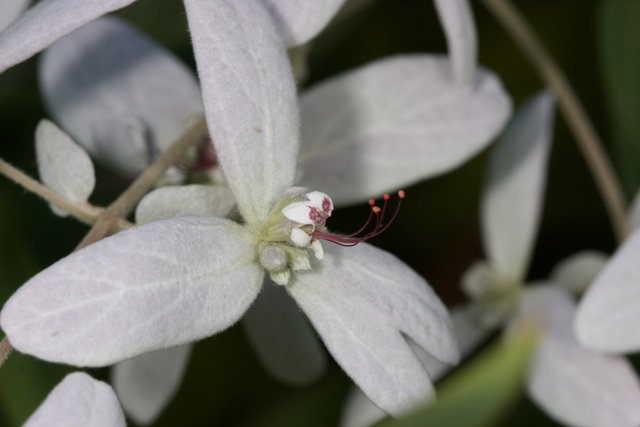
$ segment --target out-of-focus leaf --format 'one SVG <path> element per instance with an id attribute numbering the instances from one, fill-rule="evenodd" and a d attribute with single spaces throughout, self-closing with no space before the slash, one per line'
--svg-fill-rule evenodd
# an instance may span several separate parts
<path id="1" fill-rule="evenodd" d="M 600 59 L 608 103 L 609 114 L 615 154 L 628 194 L 633 194 L 640 184 L 640 170 L 637 166 L 640 161 L 640 94 L 640 56 L 637 49 L 640 44 L 640 3 L 636 0 L 602 0 L 599 15 L 599 47 Z"/>
<path id="2" fill-rule="evenodd" d="M 377 427 L 414 427 L 437 426 L 476 427 L 487 426 L 498 418 L 518 397 L 528 365 L 529 355 L 534 343 L 532 335 L 526 333 L 517 335 L 510 335 L 504 340 L 499 341 L 479 356 L 479 358 L 444 382 L 439 389 L 436 403 L 424 407 L 398 420 L 387 419 L 375 425 Z"/>

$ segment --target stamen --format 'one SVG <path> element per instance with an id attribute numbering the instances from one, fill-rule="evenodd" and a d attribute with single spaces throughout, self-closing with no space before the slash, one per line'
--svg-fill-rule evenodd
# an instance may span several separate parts
<path id="1" fill-rule="evenodd" d="M 390 219 L 385 222 L 385 216 L 386 210 L 390 196 L 386 192 L 383 196 L 384 203 L 382 208 L 375 205 L 375 200 L 371 199 L 368 202 L 371 208 L 369 216 L 363 225 L 354 233 L 347 235 L 342 235 L 317 231 L 312 232 L 311 236 L 315 238 L 324 240 L 344 246 L 353 246 L 361 242 L 366 241 L 378 235 L 387 230 L 390 225 L 395 221 L 399 212 L 402 202 L 405 197 L 405 191 L 401 190 L 397 192 L 398 202 Z M 375 215 L 376 219 L 372 230 L 366 233 L 362 234 L 367 228 Z"/>

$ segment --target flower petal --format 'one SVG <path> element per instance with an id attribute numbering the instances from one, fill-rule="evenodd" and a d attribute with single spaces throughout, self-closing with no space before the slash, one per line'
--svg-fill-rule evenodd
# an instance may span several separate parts
<path id="1" fill-rule="evenodd" d="M 435 0 L 435 5 L 446 34 L 449 52 L 453 69 L 454 78 L 456 83 L 464 85 L 471 85 L 476 71 L 477 55 L 477 38 L 474 20 L 472 10 L 468 0 Z"/>
<path id="2" fill-rule="evenodd" d="M 45 185 L 68 200 L 77 203 L 85 203 L 94 190 L 95 184 L 95 174 L 93 164 L 87 153 L 80 147 L 65 133 L 53 123 L 47 120 L 41 120 L 36 129 L 35 139 L 36 154 L 40 179 Z M 57 215 L 66 216 L 66 212 L 51 204 L 52 209 Z"/>
<path id="3" fill-rule="evenodd" d="M 304 315 L 282 287 L 267 280 L 263 287 L 262 291 L 243 319 L 243 325 L 248 338 L 268 372 L 276 379 L 293 386 L 306 386 L 318 379 L 326 371 L 327 363 L 325 353 L 315 333 Z"/>
<path id="4" fill-rule="evenodd" d="M 564 287 L 572 293 L 579 295 L 586 291 L 608 261 L 608 256 L 601 252 L 588 250 L 576 253 L 557 264 L 552 271 L 550 277 L 551 282 Z"/>
<path id="5" fill-rule="evenodd" d="M 125 411 L 137 424 L 148 425 L 153 423 L 173 398 L 182 382 L 193 346 L 188 344 L 171 348 L 148 353 L 116 364 L 111 371 L 111 381 Z"/>
<path id="6" fill-rule="evenodd" d="M 216 218 L 184 217 L 157 221 L 122 232 L 70 255 L 37 275 L 20 288 L 8 301 L 0 314 L 0 324 L 16 349 L 45 360 L 84 366 L 104 366 L 153 350 L 170 347 L 206 337 L 225 329 L 236 322 L 254 300 L 260 289 L 263 271 L 255 262 L 255 254 L 251 238 L 245 228 L 227 220 Z"/>
<path id="7" fill-rule="evenodd" d="M 22 427 L 125 427 L 126 423 L 116 395 L 109 385 L 94 379 L 84 373 L 76 372 L 66 376 L 49 394 L 45 400 L 25 423 Z"/>
<path id="8" fill-rule="evenodd" d="M 283 192 L 293 184 L 296 170 L 298 147 L 298 116 L 295 85 L 286 52 L 266 7 L 258 0 L 239 1 L 211 0 L 185 0 L 187 12 L 203 94 L 207 120 L 219 161 L 228 183 L 236 198 L 240 213 L 249 224 L 256 224 L 264 220 Z"/>
<path id="9" fill-rule="evenodd" d="M 577 336 L 582 344 L 597 351 L 621 353 L 633 352 L 640 349 L 640 330 L 634 326 L 640 322 L 640 288 L 638 284 L 640 280 L 640 230 L 636 230 L 617 251 L 604 268 L 587 291 L 580 304 L 575 324 Z"/>
<path id="10" fill-rule="evenodd" d="M 542 320 L 549 322 L 547 330 L 543 334 L 534 357 L 528 380 L 528 390 L 530 395 L 550 416 L 563 423 L 576 426 L 631 427 L 640 425 L 640 384 L 630 362 L 620 357 L 606 356 L 591 351 L 581 346 L 575 338 L 572 327 L 575 313 L 575 304 L 568 294 L 557 287 L 545 286 L 530 290 L 525 296 L 525 304 L 529 304 L 539 317 L 542 311 Z"/>
<path id="11" fill-rule="evenodd" d="M 40 62 L 39 77 L 41 90 L 48 108 L 57 121 L 75 137 L 90 153 L 121 173 L 134 175 L 145 169 L 158 153 L 166 149 L 184 132 L 193 119 L 202 115 L 203 109 L 199 86 L 192 72 L 170 52 L 124 21 L 112 17 L 97 20 L 68 35 L 45 51 Z"/>
<path id="12" fill-rule="evenodd" d="M 18 18 L 23 11 L 27 9 L 32 0 L 4 0 L 0 5 L 0 33 L 5 30 L 8 26 Z"/>
<path id="13" fill-rule="evenodd" d="M 159 188 L 149 193 L 141 200 L 136 209 L 136 223 L 141 224 L 161 219 L 179 216 L 203 216 L 226 217 L 234 207 L 235 202 L 233 195 L 227 187 L 222 185 L 195 185 L 171 186 Z"/>
<path id="14" fill-rule="evenodd" d="M 640 191 L 637 191 L 631 204 L 628 212 L 628 216 L 629 228 L 633 230 L 640 228 Z"/>
<path id="15" fill-rule="evenodd" d="M 76 29 L 100 16 L 124 7 L 134 2 L 136 0 L 49 0 L 39 2 L 28 10 L 4 32 L 0 36 L 0 72 L 29 58 L 50 45 L 57 40 Z"/>
<path id="16" fill-rule="evenodd" d="M 348 248 L 332 245 L 328 247 L 324 259 L 314 271 L 299 274 L 287 289 L 307 315 L 335 359 L 363 391 L 382 409 L 392 414 L 400 414 L 433 395 L 433 389 L 427 374 L 404 337 L 406 336 L 442 362 L 456 363 L 458 356 L 451 324 L 445 308 L 426 282 L 407 266 L 390 254 L 366 244 Z"/>
<path id="17" fill-rule="evenodd" d="M 448 171 L 460 165 L 487 145 L 501 129 L 510 113 L 510 100 L 496 76 L 487 71 L 478 72 L 472 88 L 458 87 L 451 82 L 450 62 L 446 58 L 424 55 L 402 55 L 379 61 L 329 80 L 304 93 L 301 99 L 302 131 L 301 163 L 302 185 L 329 193 L 337 206 L 369 200 L 370 196 L 393 190 Z"/>
<path id="18" fill-rule="evenodd" d="M 292 2 L 289 0 L 264 0 L 279 27 L 282 38 L 288 47 L 296 46 L 306 43 L 318 34 L 328 23 L 341 7 L 345 0 L 307 0 Z"/>
<path id="19" fill-rule="evenodd" d="M 372 426 L 378 421 L 386 417 L 388 415 L 379 408 L 357 387 L 353 387 L 347 396 L 344 406 L 339 425 L 341 427 L 367 427 Z"/>
<path id="20" fill-rule="evenodd" d="M 495 269 L 504 279 L 518 282 L 523 280 L 529 261 L 539 221 L 546 179 L 547 162 L 553 130 L 554 101 L 550 93 L 545 91 L 529 99 L 519 110 L 492 152 L 482 202 L 481 215 L 486 253 Z"/>

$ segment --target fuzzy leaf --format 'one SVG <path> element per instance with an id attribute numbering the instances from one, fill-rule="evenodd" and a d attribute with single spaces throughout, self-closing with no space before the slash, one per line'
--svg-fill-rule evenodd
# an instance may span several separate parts
<path id="1" fill-rule="evenodd" d="M 95 174 L 93 164 L 87 153 L 80 147 L 65 133 L 53 123 L 47 120 L 41 120 L 36 129 L 35 139 L 36 154 L 40 179 L 48 187 L 71 202 L 85 203 L 94 190 L 95 184 Z M 57 214 L 63 216 L 68 214 L 64 211 L 51 204 L 52 210 Z"/>
<path id="2" fill-rule="evenodd" d="M 503 279 L 521 283 L 528 267 L 541 212 L 546 178 L 547 163 L 553 132 L 553 122 L 554 102 L 550 93 L 542 92 L 527 101 L 517 112 L 492 152 L 482 201 L 481 219 L 486 253 L 495 270 Z"/>
<path id="3" fill-rule="evenodd" d="M 105 366 L 150 351 L 175 346 L 212 335 L 230 326 L 242 316 L 259 292 L 263 271 L 254 261 L 255 255 L 251 238 L 245 228 L 227 220 L 208 217 L 183 217 L 154 222 L 125 231 L 100 241 L 63 259 L 37 275 L 20 288 L 7 302 L 0 313 L 0 325 L 16 349 L 45 360 L 83 366 Z"/>
<path id="4" fill-rule="evenodd" d="M 130 25 L 114 16 L 97 20 L 72 33 L 46 50 L 40 63 L 39 72 L 40 87 L 48 108 L 57 121 L 95 157 L 121 173 L 135 175 L 148 166 L 160 152 L 168 148 L 203 111 L 199 87 L 194 75 L 178 58 Z"/>
<path id="5" fill-rule="evenodd" d="M 47 47 L 62 37 L 89 22 L 103 15 L 124 7 L 134 2 L 136 0 L 48 0 L 39 2 L 28 10 L 11 26 L 0 35 L 0 72 L 5 70 L 29 58 Z"/>
<path id="6" fill-rule="evenodd" d="M 336 77 L 305 92 L 301 98 L 302 134 L 301 158 L 302 184 L 328 193 L 337 205 L 351 204 L 367 200 L 371 196 L 399 188 L 448 171 L 460 165 L 486 146 L 500 130 L 510 114 L 510 100 L 499 81 L 492 73 L 482 70 L 477 74 L 472 88 L 455 86 L 450 79 L 450 63 L 446 58 L 424 55 L 402 55 L 378 61 L 361 68 Z"/>
<path id="7" fill-rule="evenodd" d="M 312 272 L 299 274 L 297 278 L 287 289 L 309 318 L 332 355 L 345 371 L 376 405 L 392 414 L 402 413 L 432 396 L 433 391 L 430 379 L 406 340 L 405 335 L 440 361 L 452 363 L 457 362 L 458 354 L 449 317 L 445 308 L 426 282 L 406 265 L 388 253 L 365 244 L 349 248 L 331 246 L 327 248 L 323 262 Z"/>
<path id="8" fill-rule="evenodd" d="M 116 396 L 110 386 L 100 381 L 95 380 L 85 373 L 77 372 L 66 376 L 63 381 L 52 390 L 45 400 L 22 427 L 126 427 L 126 422 Z"/>
<path id="9" fill-rule="evenodd" d="M 223 0 L 185 0 L 187 12 L 203 95 L 207 120 L 218 158 L 228 183 L 235 196 L 241 214 L 248 223 L 254 225 L 264 220 L 281 195 L 294 182 L 298 149 L 298 116 L 295 86 L 287 55 L 277 30 L 265 6 L 258 0 L 231 2 Z"/>

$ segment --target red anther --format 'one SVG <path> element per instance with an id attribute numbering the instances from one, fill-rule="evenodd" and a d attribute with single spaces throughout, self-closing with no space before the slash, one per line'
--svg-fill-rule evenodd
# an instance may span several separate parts
<path id="1" fill-rule="evenodd" d="M 376 206 L 374 198 L 368 201 L 371 208 L 369 216 L 365 223 L 354 233 L 347 235 L 340 235 L 316 230 L 311 233 L 312 237 L 325 240 L 344 246 L 353 246 L 359 243 L 370 239 L 384 232 L 395 220 L 399 212 L 402 202 L 405 197 L 405 190 L 399 190 L 397 194 L 398 196 L 398 202 L 393 213 L 388 221 L 385 221 L 385 216 L 386 210 L 390 196 L 386 193 L 383 195 L 384 203 L 382 207 Z M 365 232 L 375 215 L 375 219 L 373 227 L 370 231 Z"/>

